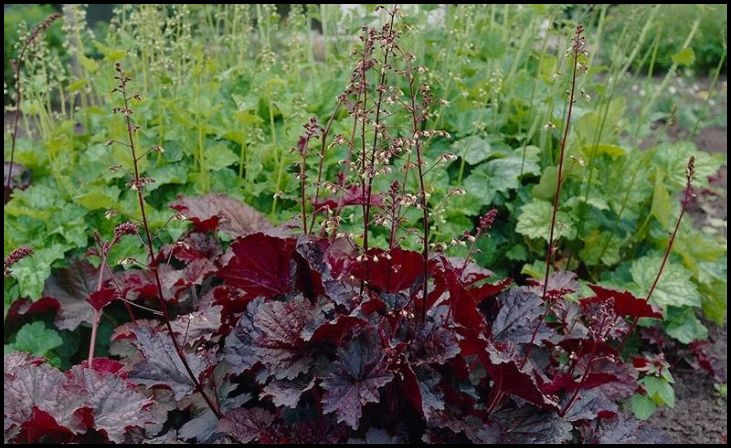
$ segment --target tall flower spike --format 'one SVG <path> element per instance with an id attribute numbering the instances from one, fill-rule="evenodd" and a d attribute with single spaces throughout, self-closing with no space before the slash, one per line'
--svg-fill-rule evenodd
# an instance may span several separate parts
<path id="1" fill-rule="evenodd" d="M 10 189 L 13 177 L 14 157 L 17 139 L 18 126 L 20 117 L 22 98 L 21 71 L 25 56 L 25 52 L 29 46 L 39 35 L 50 27 L 54 21 L 62 17 L 58 12 L 49 16 L 37 25 L 31 32 L 18 53 L 18 57 L 14 64 L 16 88 L 16 98 L 15 113 L 13 125 L 13 129 L 11 133 L 11 146 L 10 163 L 8 169 L 6 191 L 10 192 Z"/>

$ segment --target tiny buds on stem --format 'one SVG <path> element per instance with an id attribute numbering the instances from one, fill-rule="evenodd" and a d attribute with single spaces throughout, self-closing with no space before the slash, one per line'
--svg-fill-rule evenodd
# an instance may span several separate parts
<path id="1" fill-rule="evenodd" d="M 691 156 L 689 159 L 686 171 L 686 177 L 689 184 L 695 177 L 695 157 Z"/>
<path id="2" fill-rule="evenodd" d="M 478 226 L 478 232 L 483 233 L 489 231 L 492 226 L 497 215 L 497 210 L 493 208 L 480 218 Z"/>
<path id="3" fill-rule="evenodd" d="M 12 272 L 10 268 L 22 259 L 33 254 L 33 250 L 26 246 L 22 246 L 12 251 L 11 251 L 7 258 L 5 258 L 4 263 L 4 277 L 10 276 Z"/>
<path id="4" fill-rule="evenodd" d="M 130 222 L 125 222 L 118 225 L 115 229 L 115 239 L 120 238 L 125 235 L 136 235 L 139 231 L 137 225 Z"/>

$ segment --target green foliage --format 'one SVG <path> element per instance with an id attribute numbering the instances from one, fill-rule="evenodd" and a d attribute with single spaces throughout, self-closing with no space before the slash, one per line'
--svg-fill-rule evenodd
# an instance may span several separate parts
<path id="1" fill-rule="evenodd" d="M 4 82 L 6 86 L 13 86 L 13 76 L 14 78 L 12 61 L 16 59 L 18 50 L 16 47 L 18 30 L 23 26 L 27 29 L 31 28 L 42 21 L 47 17 L 57 11 L 49 4 L 13 4 L 4 8 Z M 49 30 L 44 33 L 44 37 L 49 47 L 59 54 L 65 53 L 62 45 L 63 41 L 63 36 L 60 23 L 55 23 Z"/>
<path id="2" fill-rule="evenodd" d="M 26 324 L 16 333 L 14 341 L 4 346 L 5 352 L 17 351 L 21 351 L 40 356 L 48 357 L 52 355 L 52 351 L 62 345 L 63 341 L 57 330 L 47 328 L 42 321 L 38 321 Z"/>
<path id="3" fill-rule="evenodd" d="M 720 58 L 726 53 L 725 43 L 727 28 L 727 5 L 689 4 L 673 4 L 663 5 L 659 12 L 656 22 L 652 24 L 651 31 L 656 37 L 645 42 L 641 47 L 642 54 L 655 54 L 654 70 L 668 68 L 674 63 L 694 67 L 706 73 L 716 67 Z M 624 22 L 632 15 L 637 13 L 637 5 L 615 5 L 611 11 L 614 20 L 608 21 L 607 39 L 618 39 Z M 698 35 L 689 47 L 683 48 L 684 40 L 696 19 L 699 20 Z M 648 69 L 651 63 L 650 57 L 642 59 L 641 69 Z"/>

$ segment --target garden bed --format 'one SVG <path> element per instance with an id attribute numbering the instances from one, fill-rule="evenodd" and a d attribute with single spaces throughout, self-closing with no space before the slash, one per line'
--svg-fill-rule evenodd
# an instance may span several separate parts
<path id="1" fill-rule="evenodd" d="M 697 443 L 726 441 L 727 137 L 725 43 L 712 40 L 725 25 L 722 7 L 573 5 L 560 6 L 432 5 L 340 8 L 328 5 L 123 5 L 115 9 L 108 28 L 89 29 L 84 5 L 64 5 L 62 13 L 21 25 L 45 9 L 18 5 L 5 19 L 19 24 L 17 76 L 6 91 L 5 184 L 5 442 L 390 443 Z"/>

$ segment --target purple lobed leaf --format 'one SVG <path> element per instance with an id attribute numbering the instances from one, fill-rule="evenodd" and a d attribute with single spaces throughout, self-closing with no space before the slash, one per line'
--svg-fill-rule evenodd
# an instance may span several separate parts
<path id="1" fill-rule="evenodd" d="M 338 360 L 334 363 L 332 371 L 323 379 L 322 386 L 325 391 L 322 401 L 324 413 L 336 413 L 338 422 L 344 422 L 353 429 L 357 429 L 365 404 L 379 402 L 379 389 L 392 381 L 393 376 L 385 362 L 383 351 L 376 334 L 372 332 L 362 332 L 338 350 Z"/>

